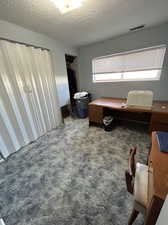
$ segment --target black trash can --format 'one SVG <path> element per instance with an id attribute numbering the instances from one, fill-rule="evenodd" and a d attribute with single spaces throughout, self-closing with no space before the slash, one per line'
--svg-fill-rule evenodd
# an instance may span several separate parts
<path id="1" fill-rule="evenodd" d="M 109 132 L 114 128 L 115 122 L 114 118 L 111 116 L 108 116 L 104 117 L 103 121 L 104 129 L 105 131 Z"/>
<path id="2" fill-rule="evenodd" d="M 89 97 L 87 96 L 85 97 L 83 97 L 79 99 L 76 99 L 76 103 L 77 115 L 79 118 L 86 118 L 88 115 L 88 111 Z"/>

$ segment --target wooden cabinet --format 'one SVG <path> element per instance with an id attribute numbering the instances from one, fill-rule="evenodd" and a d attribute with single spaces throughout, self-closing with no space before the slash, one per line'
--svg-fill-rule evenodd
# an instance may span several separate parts
<path id="1" fill-rule="evenodd" d="M 151 151 L 149 157 L 149 163 L 148 184 L 148 201 L 147 212 L 145 221 L 145 225 L 155 225 L 161 209 L 165 199 L 168 193 L 168 153 L 161 153 L 160 148 L 157 137 L 156 132 L 152 132 L 152 146 Z"/>
<path id="2" fill-rule="evenodd" d="M 103 122 L 103 107 L 94 105 L 89 105 L 89 122 L 98 124 L 102 124 Z"/>
<path id="3" fill-rule="evenodd" d="M 150 131 L 168 131 L 168 114 L 163 113 L 153 112 L 151 118 L 150 127 Z"/>
<path id="4" fill-rule="evenodd" d="M 161 123 L 165 123 L 168 124 L 168 114 L 160 113 L 153 113 L 152 115 L 152 119 L 151 117 L 152 121 L 156 121 Z"/>
<path id="5" fill-rule="evenodd" d="M 152 149 L 150 155 L 150 160 L 152 169 L 153 168 L 157 168 L 159 172 L 164 173 L 168 175 L 168 153 L 166 153 L 160 152 L 160 148 L 157 137 L 156 133 L 153 133 L 152 136 Z M 168 186 L 167 189 L 168 191 Z M 166 177 L 165 175 L 164 177 Z"/>

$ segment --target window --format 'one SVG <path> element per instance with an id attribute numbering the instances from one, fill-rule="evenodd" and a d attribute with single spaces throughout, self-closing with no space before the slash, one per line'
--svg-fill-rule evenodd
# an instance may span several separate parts
<path id="1" fill-rule="evenodd" d="M 108 56 L 95 58 L 92 62 L 93 76 L 93 82 L 107 82 L 124 81 L 159 80 L 160 78 L 162 68 L 163 64 L 166 48 L 165 44 L 161 46 L 152 47 L 150 48 L 137 50 L 121 53 Z"/>

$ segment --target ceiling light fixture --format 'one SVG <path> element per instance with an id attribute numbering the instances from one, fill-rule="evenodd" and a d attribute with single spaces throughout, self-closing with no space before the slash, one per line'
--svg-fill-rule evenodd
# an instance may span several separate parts
<path id="1" fill-rule="evenodd" d="M 66 13 L 70 11 L 78 8 L 82 6 L 83 0 L 51 0 L 56 6 L 60 11 L 62 14 Z"/>

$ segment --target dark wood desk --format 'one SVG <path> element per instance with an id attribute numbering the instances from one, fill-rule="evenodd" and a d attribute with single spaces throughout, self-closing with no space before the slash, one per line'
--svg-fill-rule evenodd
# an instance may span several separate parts
<path id="1" fill-rule="evenodd" d="M 164 153 L 160 152 L 160 148 L 156 134 L 156 132 L 152 132 L 152 145 L 151 152 L 150 152 L 148 164 L 149 164 L 148 183 L 148 203 L 146 217 L 145 221 L 145 225 L 155 225 L 161 209 L 163 205 L 165 199 L 168 193 L 168 153 Z"/>
<path id="2" fill-rule="evenodd" d="M 154 101 L 151 109 L 138 108 L 130 107 L 122 107 L 122 103 L 126 103 L 126 99 L 116 98 L 101 98 L 91 102 L 89 105 L 89 119 L 90 125 L 94 124 L 101 125 L 103 124 L 103 117 L 107 115 L 112 115 L 117 118 L 120 119 L 130 120 L 134 120 L 148 123 L 150 132 L 160 130 L 164 131 L 168 131 L 168 102 L 162 101 Z"/>

